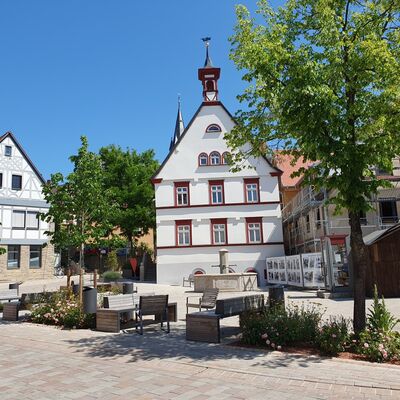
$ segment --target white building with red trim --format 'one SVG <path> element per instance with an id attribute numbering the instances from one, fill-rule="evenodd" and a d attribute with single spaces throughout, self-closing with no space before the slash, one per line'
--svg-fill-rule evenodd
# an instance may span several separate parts
<path id="1" fill-rule="evenodd" d="M 196 273 L 218 273 L 219 249 L 226 248 L 229 252 L 230 272 L 257 271 L 260 285 L 265 284 L 265 261 L 267 257 L 284 255 L 279 189 L 279 176 L 282 172 L 273 166 L 266 158 L 249 158 L 246 162 L 245 168 L 238 172 L 232 172 L 227 162 L 228 148 L 223 135 L 232 130 L 235 125 L 233 117 L 218 99 L 218 81 L 220 74 L 220 68 L 213 67 L 207 53 L 205 65 L 197 71 L 203 86 L 203 101 L 185 130 L 179 108 L 174 138 L 171 140 L 170 152 L 154 176 L 157 235 L 156 253 L 157 259 L 157 283 L 181 284 L 183 278 Z"/>

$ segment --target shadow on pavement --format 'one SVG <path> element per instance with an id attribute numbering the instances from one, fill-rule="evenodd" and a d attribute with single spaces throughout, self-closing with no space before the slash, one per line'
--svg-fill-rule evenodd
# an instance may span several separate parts
<path id="1" fill-rule="evenodd" d="M 320 363 L 321 359 L 315 356 L 307 356 L 285 353 L 271 352 L 250 348 L 227 345 L 227 341 L 239 332 L 237 327 L 222 327 L 223 344 L 214 344 L 186 341 L 185 336 L 185 325 L 173 327 L 170 334 L 163 333 L 159 327 L 155 328 L 146 327 L 143 336 L 136 333 L 134 329 L 127 330 L 119 334 L 95 335 L 91 337 L 64 341 L 76 351 L 89 357 L 96 357 L 112 359 L 122 358 L 127 362 L 133 362 L 154 360 L 198 362 L 216 361 L 243 360 L 249 361 L 243 367 L 239 365 L 240 370 L 250 366 L 255 366 L 271 368 L 287 367 L 294 364 L 301 367 L 307 367 L 311 364 Z"/>

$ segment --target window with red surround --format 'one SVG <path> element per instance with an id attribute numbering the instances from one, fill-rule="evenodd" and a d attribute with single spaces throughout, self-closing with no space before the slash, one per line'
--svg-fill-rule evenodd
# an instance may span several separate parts
<path id="1" fill-rule="evenodd" d="M 245 178 L 244 181 L 244 195 L 245 203 L 259 203 L 260 201 L 259 179 L 260 178 Z"/>
<path id="2" fill-rule="evenodd" d="M 228 152 L 224 152 L 222 155 L 222 164 L 224 165 L 228 165 L 231 158 L 231 154 Z"/>
<path id="3" fill-rule="evenodd" d="M 263 243 L 262 217 L 249 217 L 251 218 L 246 218 L 246 235 L 247 243 L 251 244 L 258 243 Z"/>
<path id="4" fill-rule="evenodd" d="M 225 202 L 224 185 L 224 181 L 222 180 L 210 180 L 209 183 L 209 203 L 212 204 L 224 204 Z"/>
<path id="5" fill-rule="evenodd" d="M 227 220 L 226 218 L 225 218 L 221 218 L 223 219 L 211 219 L 211 243 L 214 245 L 223 245 L 228 244 Z"/>
<path id="6" fill-rule="evenodd" d="M 205 153 L 201 153 L 198 158 L 198 165 L 201 166 L 207 166 L 208 164 L 208 155 Z"/>
<path id="7" fill-rule="evenodd" d="M 209 160 L 209 165 L 220 165 L 221 163 L 221 156 L 219 152 L 215 151 L 214 151 L 210 153 Z"/>
<path id="8" fill-rule="evenodd" d="M 192 245 L 192 226 L 191 220 L 178 220 L 180 221 L 175 221 L 176 233 L 176 246 L 183 247 Z"/>
<path id="9" fill-rule="evenodd" d="M 174 185 L 174 204 L 176 207 L 180 207 L 189 206 L 190 204 L 189 182 L 175 182 Z"/>

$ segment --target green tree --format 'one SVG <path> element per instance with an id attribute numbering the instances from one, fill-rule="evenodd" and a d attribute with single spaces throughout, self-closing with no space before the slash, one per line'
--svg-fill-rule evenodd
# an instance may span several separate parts
<path id="1" fill-rule="evenodd" d="M 231 57 L 239 69 L 245 70 L 243 78 L 249 85 L 238 99 L 248 106 L 237 114 L 238 125 L 227 137 L 228 143 L 235 149 L 233 159 L 236 165 L 250 155 L 259 155 L 265 151 L 265 143 L 282 148 L 296 157 L 301 156 L 316 162 L 313 167 L 298 172 L 305 174 L 305 182 L 326 188 L 336 194 L 333 201 L 339 208 L 347 208 L 351 230 L 351 244 L 354 269 L 354 330 L 359 333 L 364 327 L 366 319 L 365 302 L 365 278 L 368 259 L 367 249 L 363 241 L 359 214 L 369 208 L 368 199 L 384 182 L 378 180 L 373 171 L 374 166 L 391 169 L 392 159 L 400 153 L 400 36 L 399 20 L 400 0 L 289 0 L 284 7 L 275 10 L 265 1 L 258 2 L 258 18 L 253 18 L 244 6 L 237 6 L 237 21 L 232 41 Z"/>
<path id="2" fill-rule="evenodd" d="M 117 211 L 113 214 L 113 223 L 120 228 L 123 234 L 129 241 L 131 245 L 131 255 L 133 255 L 135 245 L 138 238 L 148 233 L 150 228 L 155 228 L 155 219 L 154 188 L 151 182 L 151 178 L 158 167 L 158 163 L 154 158 L 154 150 L 148 150 L 138 154 L 135 150 L 128 149 L 124 150 L 117 146 L 111 145 L 100 149 L 100 155 L 105 171 L 104 177 L 106 186 L 111 192 L 116 202 L 119 206 Z"/>
<path id="3" fill-rule="evenodd" d="M 42 219 L 54 225 L 55 229 L 46 233 L 51 237 L 51 242 L 60 249 L 71 247 L 79 248 L 80 254 L 80 266 L 82 271 L 84 267 L 84 252 L 85 244 L 98 247 L 113 243 L 114 239 L 112 235 L 113 224 L 112 222 L 116 207 L 109 190 L 105 188 L 103 177 L 104 173 L 100 157 L 96 154 L 88 150 L 88 142 L 86 137 L 82 136 L 78 154 L 69 157 L 74 166 L 73 171 L 66 178 L 60 173 L 52 174 L 50 179 L 43 187 L 43 194 L 50 207 L 46 213 L 41 215 Z"/>

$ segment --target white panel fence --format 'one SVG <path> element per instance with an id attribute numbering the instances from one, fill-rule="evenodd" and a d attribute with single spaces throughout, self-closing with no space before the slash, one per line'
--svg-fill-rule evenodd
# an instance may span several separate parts
<path id="1" fill-rule="evenodd" d="M 267 274 L 267 282 L 271 284 L 279 284 L 299 287 L 312 288 L 321 288 L 325 286 L 322 263 L 322 253 L 307 253 L 299 255 L 266 258 Z"/>

